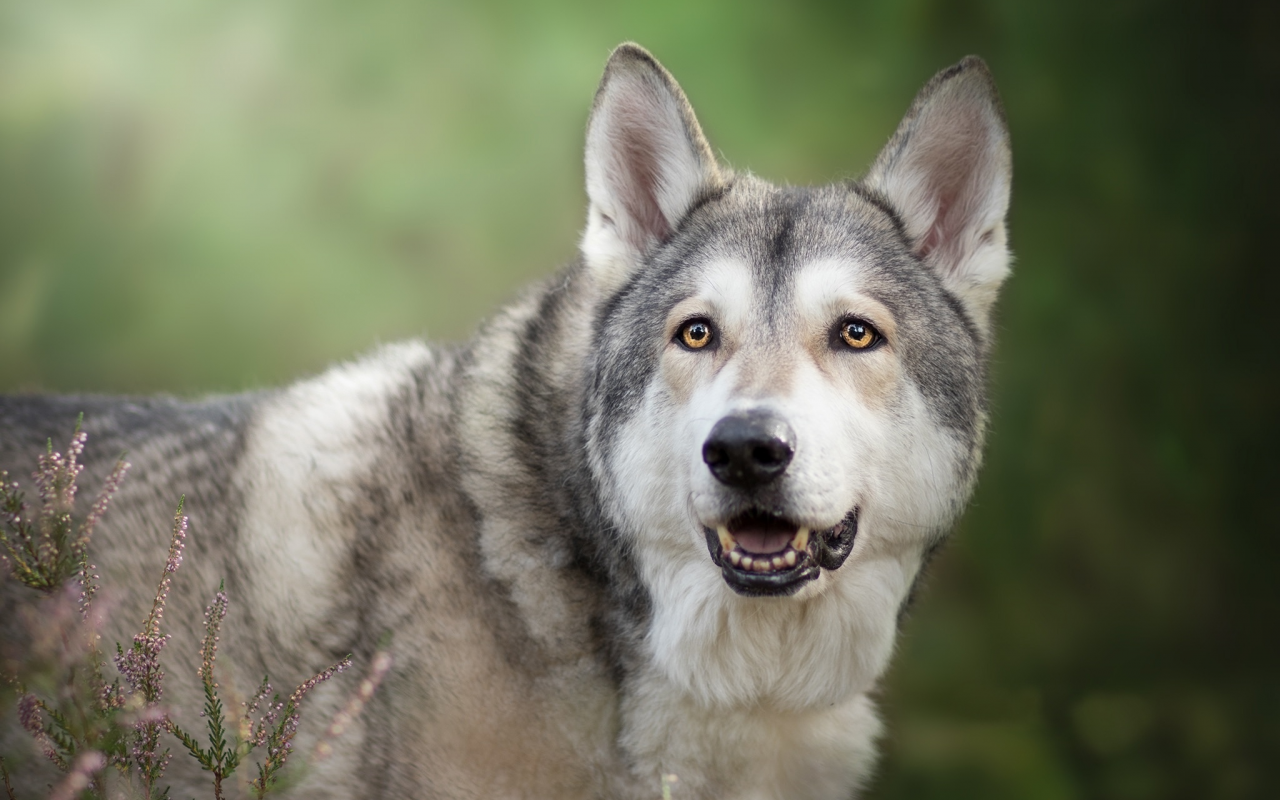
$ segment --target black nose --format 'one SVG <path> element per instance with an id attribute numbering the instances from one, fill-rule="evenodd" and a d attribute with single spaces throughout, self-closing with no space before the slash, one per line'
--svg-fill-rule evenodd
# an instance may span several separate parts
<path id="1" fill-rule="evenodd" d="M 729 486 L 746 489 L 769 483 L 783 473 L 792 459 L 795 448 L 795 433 L 783 419 L 767 412 L 754 411 L 722 418 L 713 428 L 703 447 L 703 459 L 716 479 Z"/>

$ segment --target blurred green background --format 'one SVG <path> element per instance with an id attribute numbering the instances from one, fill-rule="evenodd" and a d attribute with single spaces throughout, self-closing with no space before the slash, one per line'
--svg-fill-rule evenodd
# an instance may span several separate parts
<path id="1" fill-rule="evenodd" d="M 738 2 L 349 2 L 0 0 L 0 390 L 208 393 L 286 382 L 400 336 L 462 339 L 519 286 L 572 257 L 584 210 L 580 148 L 589 101 L 609 49 L 624 38 L 642 41 L 682 80 L 714 145 L 729 163 L 776 180 L 806 184 L 859 174 L 888 136 L 918 87 L 936 71 L 972 51 L 987 58 L 1003 91 L 1015 147 L 1015 188 L 1010 229 L 1018 264 L 1003 299 L 993 377 L 994 428 L 977 498 L 905 630 L 882 700 L 890 734 L 873 798 L 1234 798 L 1275 796 L 1280 748 L 1277 473 L 1276 257 L 1262 235 L 1280 230 L 1275 186 L 1280 57 L 1280 4 L 877 0 L 859 3 Z"/>

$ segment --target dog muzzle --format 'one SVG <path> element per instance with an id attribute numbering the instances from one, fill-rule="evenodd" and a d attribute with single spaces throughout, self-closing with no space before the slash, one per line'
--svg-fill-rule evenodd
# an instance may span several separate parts
<path id="1" fill-rule="evenodd" d="M 721 569 L 726 583 L 737 593 L 747 596 L 789 596 L 819 576 L 822 570 L 836 570 L 843 564 L 851 552 L 857 531 L 858 511 L 856 507 L 840 523 L 826 530 L 814 531 L 765 512 L 749 512 L 733 518 L 726 524 L 704 530 L 711 558 Z"/>

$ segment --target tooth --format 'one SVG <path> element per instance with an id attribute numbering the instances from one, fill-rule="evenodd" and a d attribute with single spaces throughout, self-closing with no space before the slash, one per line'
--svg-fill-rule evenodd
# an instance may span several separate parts
<path id="1" fill-rule="evenodd" d="M 754 571 L 761 572 L 770 571 L 771 567 L 769 560 L 764 558 L 762 558 L 755 561 L 752 567 Z"/>
<path id="2" fill-rule="evenodd" d="M 727 553 L 731 551 L 735 548 L 736 544 L 735 540 L 729 532 L 726 526 L 718 526 L 717 531 L 722 550 Z"/>
<path id="3" fill-rule="evenodd" d="M 793 539 L 791 545 L 796 551 L 803 551 L 807 549 L 810 531 L 807 527 L 801 527 Z"/>
<path id="4" fill-rule="evenodd" d="M 742 560 L 742 556 L 740 552 L 736 550 L 732 550 L 727 554 L 730 560 L 734 566 L 739 566 Z"/>
<path id="5" fill-rule="evenodd" d="M 797 562 L 797 554 L 795 550 L 788 550 L 784 557 L 785 563 L 789 566 L 794 566 Z"/>
<path id="6" fill-rule="evenodd" d="M 744 570 L 748 570 L 752 569 L 753 561 L 752 556 L 743 556 L 741 559 L 741 566 Z"/>
<path id="7" fill-rule="evenodd" d="M 774 556 L 772 559 L 772 566 L 776 569 L 781 569 L 784 565 L 784 558 L 780 556 Z"/>

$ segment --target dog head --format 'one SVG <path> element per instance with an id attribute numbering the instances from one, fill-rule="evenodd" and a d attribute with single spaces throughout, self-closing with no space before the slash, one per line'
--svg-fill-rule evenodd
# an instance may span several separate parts
<path id="1" fill-rule="evenodd" d="M 926 85 L 864 180 L 817 188 L 782 188 L 719 167 L 684 95 L 670 75 L 640 47 L 624 44 L 611 58 L 595 100 L 587 137 L 586 175 L 590 206 L 581 252 L 602 300 L 592 338 L 586 417 L 592 468 L 618 526 L 636 543 L 644 576 L 654 593 L 693 593 L 709 602 L 802 603 L 832 593 L 885 607 L 894 618 L 928 550 L 943 535 L 969 496 L 979 460 L 985 422 L 984 383 L 992 304 L 1009 267 L 1004 227 L 1012 167 L 1006 124 L 986 65 L 972 57 L 942 72 Z M 857 563 L 892 562 L 895 579 L 868 582 Z"/>

